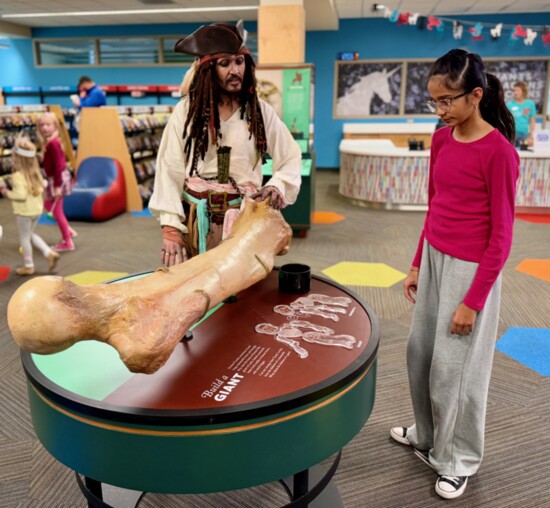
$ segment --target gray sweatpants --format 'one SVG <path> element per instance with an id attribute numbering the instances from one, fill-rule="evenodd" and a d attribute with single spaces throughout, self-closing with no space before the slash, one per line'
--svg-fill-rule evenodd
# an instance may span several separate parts
<path id="1" fill-rule="evenodd" d="M 487 397 L 498 325 L 501 281 L 501 275 L 496 281 L 482 311 L 478 313 L 472 334 L 461 336 L 450 333 L 452 316 L 471 286 L 478 264 L 457 259 L 437 251 L 425 241 L 419 275 L 417 296 L 407 350 L 407 361 L 411 396 L 416 424 L 409 428 L 407 435 L 412 445 L 422 450 L 430 450 L 430 461 L 439 475 L 460 476 L 470 476 L 476 472 L 482 460 Z"/>
<path id="2" fill-rule="evenodd" d="M 33 251 L 32 247 L 33 245 L 40 251 L 46 259 L 52 250 L 43 239 L 34 232 L 38 222 L 39 216 L 32 217 L 16 215 L 16 221 L 19 231 L 25 266 L 30 267 L 34 266 L 33 257 Z"/>

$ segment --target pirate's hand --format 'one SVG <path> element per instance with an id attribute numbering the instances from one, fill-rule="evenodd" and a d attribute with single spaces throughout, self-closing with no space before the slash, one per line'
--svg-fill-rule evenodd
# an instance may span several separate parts
<path id="1" fill-rule="evenodd" d="M 169 226 L 162 226 L 162 236 L 163 238 L 160 258 L 163 265 L 169 267 L 186 261 L 188 258 L 183 238 L 183 233 L 175 227 Z"/>
<path id="2" fill-rule="evenodd" d="M 251 197 L 258 201 L 262 201 L 269 200 L 269 205 L 275 209 L 279 210 L 285 206 L 285 201 L 283 196 L 281 192 L 277 187 L 273 186 L 266 186 L 258 192 Z"/>

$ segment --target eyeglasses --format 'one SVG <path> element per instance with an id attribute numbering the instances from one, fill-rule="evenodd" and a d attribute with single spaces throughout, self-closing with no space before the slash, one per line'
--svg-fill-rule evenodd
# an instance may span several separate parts
<path id="1" fill-rule="evenodd" d="M 428 108 L 432 113 L 436 113 L 438 108 L 442 111 L 449 111 L 452 105 L 453 101 L 462 97 L 470 93 L 471 92 L 464 92 L 460 94 L 453 97 L 437 100 L 428 100 L 427 103 Z"/>

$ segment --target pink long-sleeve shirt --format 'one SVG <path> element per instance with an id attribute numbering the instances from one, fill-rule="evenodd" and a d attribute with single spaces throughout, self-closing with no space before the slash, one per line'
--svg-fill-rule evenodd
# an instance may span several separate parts
<path id="1" fill-rule="evenodd" d="M 66 161 L 64 152 L 59 138 L 55 137 L 50 140 L 46 145 L 43 160 L 43 167 L 47 177 L 53 179 L 54 188 L 58 188 L 62 186 L 62 173 L 66 167 Z"/>
<path id="2" fill-rule="evenodd" d="M 452 128 L 442 128 L 434 133 L 431 148 L 428 199 L 429 208 L 412 266 L 420 267 L 424 239 L 438 251 L 462 260 L 479 263 L 475 278 L 463 301 L 468 307 L 478 310 L 482 309 L 489 294 L 509 255 L 512 243 L 516 187 L 519 171 L 519 157 L 517 151 L 496 128 L 478 141 L 466 143 L 455 140 L 452 135 Z"/>

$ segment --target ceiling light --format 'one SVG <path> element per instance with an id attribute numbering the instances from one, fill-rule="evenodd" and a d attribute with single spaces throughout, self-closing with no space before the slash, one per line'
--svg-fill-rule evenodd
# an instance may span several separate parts
<path id="1" fill-rule="evenodd" d="M 155 14 L 178 13 L 191 13 L 208 12 L 231 11 L 235 11 L 258 10 L 258 5 L 250 5 L 248 6 L 205 7 L 197 8 L 176 8 L 154 9 L 111 10 L 107 11 L 81 11 L 59 12 L 26 13 L 22 14 L 3 14 L 1 18 L 27 18 L 50 17 L 69 17 L 92 16 L 106 16 L 136 14 Z"/>

